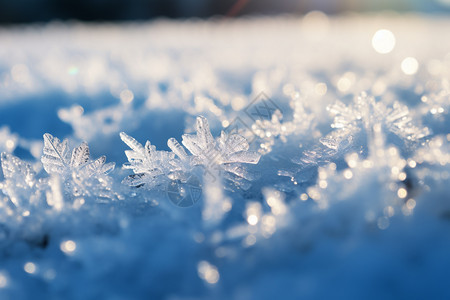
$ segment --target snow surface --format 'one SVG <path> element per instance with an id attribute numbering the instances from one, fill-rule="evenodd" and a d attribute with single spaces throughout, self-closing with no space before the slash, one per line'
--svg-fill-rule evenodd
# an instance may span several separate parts
<path id="1" fill-rule="evenodd" d="M 148 23 L 103 24 L 61 23 L 0 29 L 0 145 L 2 165 L 0 204 L 0 299 L 421 299 L 449 299 L 450 257 L 450 171 L 449 167 L 450 41 L 450 20 L 444 17 L 412 15 L 353 15 L 329 17 L 315 11 L 302 18 L 287 16 L 230 20 L 155 21 Z"/>

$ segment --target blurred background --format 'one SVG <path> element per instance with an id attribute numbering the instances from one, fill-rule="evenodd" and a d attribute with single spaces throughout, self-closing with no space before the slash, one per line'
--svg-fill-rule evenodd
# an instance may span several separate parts
<path id="1" fill-rule="evenodd" d="M 284 13 L 303 14 L 313 10 L 320 10 L 328 14 L 334 14 L 346 12 L 365 12 L 387 10 L 403 12 L 450 13 L 450 0 L 134 0 L 4 0 L 0 0 L 0 24 L 8 24 L 38 22 L 45 22 L 55 20 L 110 21 L 144 20 L 158 17 L 173 18 L 190 18 L 194 17 L 203 18 L 215 16 L 225 16 L 232 17 L 246 15 L 267 15 Z"/>

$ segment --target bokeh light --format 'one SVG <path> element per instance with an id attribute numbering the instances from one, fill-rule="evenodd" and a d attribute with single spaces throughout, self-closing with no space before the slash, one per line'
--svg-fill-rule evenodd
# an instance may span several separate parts
<path id="1" fill-rule="evenodd" d="M 390 31 L 386 29 L 380 29 L 373 35 L 372 40 L 372 45 L 376 52 L 380 53 L 381 54 L 385 54 L 389 53 L 394 49 L 396 42 L 396 40 L 394 34 Z"/>
<path id="2" fill-rule="evenodd" d="M 417 60 L 413 57 L 406 57 L 401 63 L 401 70 L 407 75 L 412 75 L 416 73 L 419 67 L 419 64 Z"/>

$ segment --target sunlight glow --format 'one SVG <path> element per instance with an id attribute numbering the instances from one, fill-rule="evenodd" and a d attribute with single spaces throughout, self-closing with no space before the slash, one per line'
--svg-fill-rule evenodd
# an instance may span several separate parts
<path id="1" fill-rule="evenodd" d="M 415 74 L 418 70 L 419 65 L 417 60 L 413 57 L 406 57 L 401 63 L 401 70 L 407 75 L 411 75 Z"/>
<path id="2" fill-rule="evenodd" d="M 395 36 L 394 35 L 391 31 L 384 29 L 379 29 L 374 35 L 372 39 L 372 45 L 376 52 L 380 53 L 381 54 L 385 54 L 389 53 L 394 49 L 396 42 Z"/>

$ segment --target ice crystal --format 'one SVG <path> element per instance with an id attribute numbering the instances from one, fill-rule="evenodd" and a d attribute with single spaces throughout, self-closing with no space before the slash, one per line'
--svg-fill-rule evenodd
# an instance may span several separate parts
<path id="1" fill-rule="evenodd" d="M 21 160 L 16 156 L 3 152 L 1 155 L 1 164 L 3 173 L 5 180 L 0 185 L 1 190 L 6 194 L 14 205 L 18 208 L 26 208 L 36 200 L 37 195 L 35 194 L 38 188 L 38 183 L 35 172 L 29 164 Z"/>
<path id="2" fill-rule="evenodd" d="M 114 169 L 115 163 L 109 163 L 105 164 L 106 160 L 106 156 L 102 156 L 94 161 L 90 160 L 90 154 L 88 145 L 84 142 L 79 146 L 75 148 L 70 153 L 70 149 L 68 146 L 68 140 L 66 139 L 61 142 L 57 137 L 54 137 L 50 134 L 46 133 L 44 136 L 44 145 L 43 154 L 41 160 L 45 170 L 48 174 L 58 174 L 64 177 L 75 171 L 87 177 L 94 175 L 107 174 Z"/>
<path id="3" fill-rule="evenodd" d="M 197 134 L 185 134 L 182 138 L 182 143 L 193 156 L 188 155 L 182 146 L 173 138 L 168 139 L 168 145 L 172 152 L 164 151 L 158 151 L 148 140 L 144 147 L 133 138 L 124 133 L 120 133 L 121 139 L 132 149 L 125 152 L 129 162 L 125 164 L 124 168 L 131 169 L 134 173 L 124 179 L 123 183 L 137 187 L 144 186 L 150 189 L 163 187 L 172 180 L 186 181 L 193 173 L 197 174 L 196 167 L 202 167 L 207 175 L 214 178 L 221 175 L 241 188 L 249 188 L 249 180 L 253 180 L 255 176 L 242 167 L 242 163 L 256 164 L 259 160 L 260 154 L 248 150 L 249 145 L 245 138 L 237 134 L 228 134 L 222 131 L 221 136 L 214 140 L 205 117 L 199 116 L 196 121 Z"/>
<path id="4" fill-rule="evenodd" d="M 344 157 L 347 153 L 352 152 L 356 152 L 361 154 L 363 152 L 360 146 L 353 143 L 353 136 L 349 135 L 344 135 L 339 132 L 333 132 L 323 138 L 319 139 L 320 144 L 314 145 L 311 149 L 305 150 L 299 158 L 292 159 L 293 162 L 302 165 L 320 165 L 324 163 L 328 163 L 334 160 L 338 160 Z"/>
<path id="5" fill-rule="evenodd" d="M 374 97 L 369 96 L 365 93 L 361 93 L 358 97 L 354 98 L 353 104 L 348 106 L 339 101 L 334 104 L 327 107 L 327 109 L 334 118 L 334 122 L 332 123 L 331 127 L 339 131 L 338 137 L 340 138 L 356 134 L 362 130 L 365 130 L 367 134 L 370 134 L 371 128 L 377 124 L 382 124 L 383 128 L 386 132 L 391 132 L 406 141 L 417 141 L 430 134 L 429 128 L 421 128 L 414 125 L 407 106 L 395 101 L 391 107 L 382 102 L 377 102 Z M 331 138 L 336 138 L 336 136 L 331 136 Z"/>
<path id="6" fill-rule="evenodd" d="M 58 138 L 46 133 L 44 136 L 44 147 L 41 161 L 46 172 L 51 175 L 56 176 L 60 176 L 64 183 L 66 192 L 74 196 L 83 196 L 102 197 L 109 198 L 113 197 L 111 180 L 106 175 L 114 169 L 115 163 L 106 163 L 106 157 L 102 156 L 94 160 L 90 160 L 90 154 L 88 145 L 84 142 L 80 145 L 71 151 L 68 145 L 68 140 L 66 139 L 61 142 Z"/>
<path id="7" fill-rule="evenodd" d="M 294 112 L 292 121 L 283 121 L 283 115 L 280 110 L 276 110 L 272 115 L 271 120 L 261 119 L 256 120 L 252 127 L 253 133 L 261 140 L 259 153 L 266 154 L 272 151 L 272 148 L 275 143 L 275 140 L 279 138 L 283 143 L 286 143 L 289 136 L 292 135 L 303 135 L 312 131 L 314 115 L 306 111 L 303 98 L 300 97 L 298 93 L 295 93 L 290 104 Z"/>
<path id="8" fill-rule="evenodd" d="M 282 113 L 277 109 L 272 115 L 271 120 L 256 120 L 254 124 L 252 125 L 252 129 L 256 136 L 257 136 L 264 141 L 260 145 L 260 152 L 267 153 L 271 151 L 273 146 L 275 143 L 275 139 L 278 138 L 283 142 L 287 142 L 287 136 L 293 133 L 295 129 L 291 122 L 282 122 L 283 117 Z"/>
<path id="9" fill-rule="evenodd" d="M 447 236 L 450 217 L 449 99 L 450 39 L 443 37 L 450 24 L 449 18 L 393 15 L 333 17 L 314 11 L 301 18 L 256 18 L 226 22 L 169 22 L 101 26 L 57 24 L 0 30 L 0 121 L 0 151 L 4 153 L 0 180 L 0 299 L 49 299 L 98 298 L 151 299 L 318 298 L 367 298 L 382 299 L 393 292 L 403 298 L 450 298 L 446 273 L 450 246 Z M 90 157 L 86 143 L 71 146 L 53 138 L 37 142 L 47 128 L 54 128 L 54 134 L 89 143 L 90 149 L 129 163 L 113 174 L 105 175 L 106 162 Z M 380 41 L 370 39 L 381 32 L 395 37 L 396 43 L 390 54 L 376 54 Z M 212 135 L 202 117 L 181 143 L 183 124 L 201 114 L 208 118 Z M 278 105 L 265 107 L 263 102 L 246 101 L 263 91 Z M 120 131 L 131 133 L 143 145 L 136 145 L 131 138 L 122 137 L 129 146 L 117 145 Z M 248 164 L 249 149 L 264 153 L 257 166 Z M 142 128 L 150 128 L 149 144 L 137 138 Z M 169 139 L 167 149 L 155 148 L 168 133 L 179 140 Z M 45 142 L 47 158 L 44 171 L 39 160 Z M 360 100 L 351 98 L 365 89 L 377 99 L 362 95 Z M 262 174 L 247 191 L 253 172 Z M 224 44 L 224 36 L 231 37 L 232 49 Z M 118 193 L 126 201 L 108 201 Z M 420 122 L 434 131 L 429 138 Z M 225 127 L 223 135 L 214 131 L 220 124 Z M 189 209 L 177 209 L 191 205 L 198 200 L 198 205 Z M 127 148 L 127 160 L 119 148 Z M 247 138 L 248 150 L 243 139 L 235 131 Z M 295 164 L 289 159 L 300 154 Z"/>
<path id="10" fill-rule="evenodd" d="M 257 164 L 260 158 L 260 154 L 249 150 L 249 145 L 246 139 L 242 136 L 238 134 L 228 134 L 222 130 L 220 137 L 214 139 L 211 133 L 207 119 L 200 115 L 196 120 L 196 134 L 184 134 L 182 137 L 182 143 L 189 151 L 193 155 L 192 166 L 202 166 L 208 174 L 215 176 L 215 174 L 223 175 L 225 179 L 229 180 L 235 185 L 245 189 L 249 188 L 249 181 L 255 179 L 254 174 L 250 173 L 241 165 L 242 163 L 251 164 Z"/>
<path id="11" fill-rule="evenodd" d="M 393 215 L 395 210 L 401 210 L 403 205 L 407 199 L 408 191 L 406 183 L 407 175 L 404 168 L 407 166 L 407 161 L 401 157 L 399 150 L 395 146 L 385 146 L 385 138 L 381 130 L 381 126 L 376 126 L 373 128 L 374 138 L 372 150 L 367 158 L 363 158 L 357 153 L 348 154 L 345 158 L 348 168 L 338 172 L 334 163 L 319 167 L 316 185 L 308 188 L 307 192 L 310 198 L 314 200 L 320 208 L 324 209 L 329 208 L 330 205 L 344 199 L 356 199 L 353 201 L 363 201 L 355 205 L 361 206 L 371 216 L 368 221 L 376 221 L 375 218 L 379 214 L 380 229 L 385 229 L 389 223 L 389 218 Z M 374 194 L 368 195 L 363 191 L 371 189 Z"/>
<path id="12" fill-rule="evenodd" d="M 354 98 L 353 104 L 348 106 L 339 101 L 327 107 L 327 110 L 335 117 L 331 126 L 334 130 L 327 135 L 319 139 L 320 144 L 315 145 L 310 149 L 305 150 L 299 158 L 295 158 L 291 161 L 300 165 L 299 175 L 296 176 L 299 181 L 307 181 L 313 177 L 315 170 L 314 166 L 319 166 L 333 162 L 339 162 L 348 154 L 353 152 L 363 156 L 374 155 L 376 150 L 375 144 L 377 139 L 374 135 L 383 135 L 391 133 L 397 136 L 406 142 L 417 142 L 431 133 L 427 127 L 421 128 L 414 125 L 407 106 L 403 105 L 398 102 L 394 102 L 392 106 L 388 106 L 382 102 L 377 102 L 373 97 L 369 96 L 365 93 L 361 93 L 358 97 Z M 383 132 L 381 133 L 375 133 L 374 128 Z"/>
<path id="13" fill-rule="evenodd" d="M 171 138 L 168 142 L 169 147 L 174 151 L 174 153 L 166 151 L 158 151 L 154 145 L 151 145 L 150 141 L 146 142 L 145 146 L 143 146 L 133 138 L 129 136 L 125 133 L 121 131 L 120 136 L 123 142 L 129 146 L 131 150 L 126 150 L 125 153 L 129 162 L 124 164 L 124 168 L 133 170 L 134 174 L 127 177 L 123 180 L 124 184 L 137 187 L 143 186 L 149 189 L 157 188 L 165 188 L 166 184 L 171 180 L 182 179 L 186 178 L 187 170 L 182 160 L 188 160 L 187 156 L 182 147 L 175 141 Z M 175 153 L 180 157 L 176 157 Z"/>

